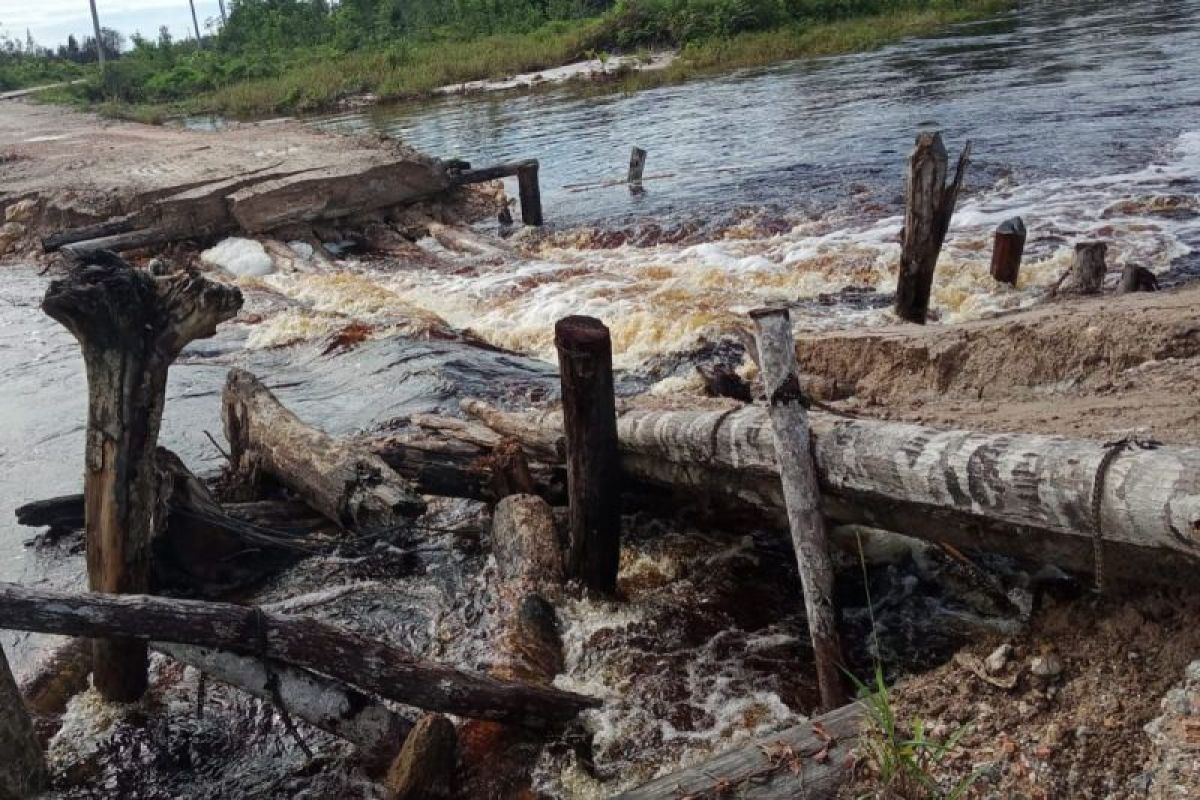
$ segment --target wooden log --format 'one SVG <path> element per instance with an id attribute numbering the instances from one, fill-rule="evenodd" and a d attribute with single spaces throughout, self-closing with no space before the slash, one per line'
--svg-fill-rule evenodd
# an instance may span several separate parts
<path id="1" fill-rule="evenodd" d="M 613 800 L 679 800 L 683 798 L 735 797 L 750 800 L 821 800 L 833 798 L 853 773 L 853 752 L 866 715 L 860 703 L 852 703 L 825 714 L 807 723 L 732 748 L 711 759 L 660 777 L 641 786 L 617 795 Z"/>
<path id="2" fill-rule="evenodd" d="M 569 576 L 580 579 L 592 591 L 610 593 L 615 590 L 619 556 L 620 532 L 620 473 L 612 369 L 611 337 L 608 330 L 599 320 L 589 317 L 571 316 L 559 320 L 555 327 L 555 342 L 559 360 L 563 401 L 570 518 L 570 543 L 566 563 Z"/>
<path id="3" fill-rule="evenodd" d="M 1144 267 L 1128 264 L 1123 269 L 1118 289 L 1118 294 L 1143 291 L 1158 291 L 1160 287 L 1157 277 L 1152 271 Z"/>
<path id="4" fill-rule="evenodd" d="M 132 216 L 124 216 L 75 228 L 63 230 L 47 236 L 41 239 L 43 251 L 47 253 L 53 252 L 69 244 L 121 234 L 134 230 L 137 224 Z"/>
<path id="5" fill-rule="evenodd" d="M 72 530 L 82 528 L 84 524 L 84 494 L 71 494 L 27 503 L 14 509 L 18 524 L 29 527 L 45 527 Z"/>
<path id="6" fill-rule="evenodd" d="M 995 232 L 990 270 L 992 276 L 996 281 L 1016 286 L 1027 235 L 1027 230 L 1020 216 L 1006 220 L 1000 224 Z"/>
<path id="7" fill-rule="evenodd" d="M 536 160 L 530 159 L 516 162 L 511 162 L 475 169 L 465 169 L 451 174 L 450 179 L 454 185 L 466 185 L 487 182 L 517 175 L 522 168 L 537 164 Z"/>
<path id="8" fill-rule="evenodd" d="M 1069 288 L 1076 292 L 1083 294 L 1095 294 L 1101 290 L 1107 269 L 1105 261 L 1107 249 L 1107 243 L 1100 241 L 1093 242 L 1080 242 L 1075 245 L 1073 261 L 1071 267 L 1072 280 Z"/>
<path id="9" fill-rule="evenodd" d="M 36 738 L 31 720 L 4 653 L 0 649 L 0 800 L 24 800 L 39 794 L 46 788 L 48 777 L 44 755 Z"/>
<path id="10" fill-rule="evenodd" d="M 446 717 L 439 714 L 426 714 L 417 722 L 399 754 L 389 768 L 384 782 L 389 791 L 391 800 L 449 800 L 455 796 L 455 780 L 457 753 L 457 736 L 454 726 Z"/>
<path id="11" fill-rule="evenodd" d="M 847 699 L 841 673 L 843 663 L 833 596 L 834 575 L 820 503 L 820 495 L 812 453 L 805 401 L 800 388 L 795 344 L 789 312 L 782 308 L 768 308 L 750 312 L 757 331 L 758 350 L 774 439 L 774 447 L 793 544 L 795 550 L 823 708 L 832 709 L 844 704 Z"/>
<path id="12" fill-rule="evenodd" d="M 407 481 L 376 456 L 341 442 L 302 422 L 281 404 L 254 375 L 239 369 L 230 370 L 223 395 L 222 414 L 234 469 L 261 469 L 295 492 L 315 510 L 340 526 L 363 529 L 395 527 L 404 518 L 419 515 L 424 509 L 424 503 Z"/>
<path id="13" fill-rule="evenodd" d="M 907 171 L 905 223 L 902 234 L 903 242 L 895 308 L 897 315 L 904 320 L 924 325 L 926 320 L 935 268 L 965 174 L 972 143 L 967 143 L 960 156 L 954 179 L 946 186 L 948 156 L 939 132 L 923 132 L 918 134 Z"/>
<path id="14" fill-rule="evenodd" d="M 519 196 L 523 224 L 531 226 L 540 226 L 544 223 L 538 175 L 539 165 L 537 160 L 530 160 L 519 167 L 517 172 Z"/>
<path id="15" fill-rule="evenodd" d="M 378 701 L 340 683 L 313 672 L 277 662 L 266 663 L 258 658 L 191 645 L 153 641 L 151 648 L 199 670 L 209 677 L 271 702 L 280 701 L 290 715 L 358 746 L 365 762 L 373 770 L 385 768 L 396 757 L 413 724 Z"/>
<path id="16" fill-rule="evenodd" d="M 1016 556 L 1084 571 L 1092 570 L 1095 521 L 1092 496 L 1100 466 L 1110 450 L 1103 443 L 1055 436 L 976 433 L 813 412 L 809 414 L 824 511 L 836 521 L 863 524 L 932 541 Z M 675 490 L 703 491 L 760 524 L 781 524 L 783 507 L 769 421 L 764 408 L 734 407 L 711 410 L 627 410 L 617 420 L 625 475 Z M 1106 574 L 1141 581 L 1194 585 L 1200 554 L 1200 448 L 1165 446 L 1121 450 L 1107 469 L 1098 494 Z M 505 413 L 478 401 L 467 400 L 462 408 L 501 434 L 513 436 L 538 457 L 553 460 L 560 436 L 562 412 L 553 410 L 538 415 Z"/>
<path id="17" fill-rule="evenodd" d="M 565 722 L 586 708 L 596 707 L 600 702 L 578 694 L 490 678 L 419 659 L 404 650 L 310 618 L 280 615 L 252 607 L 141 595 L 75 594 L 27 588 L 0 582 L 0 627 L 75 636 L 120 637 L 194 645 L 275 660 L 326 675 L 362 690 L 396 702 L 463 716 L 503 721 L 518 726 L 542 729 Z"/>
<path id="18" fill-rule="evenodd" d="M 165 522 L 155 452 L 163 408 L 168 367 L 185 345 L 194 339 L 212 336 L 218 323 L 232 317 L 243 304 L 238 289 L 213 282 L 189 271 L 158 277 L 137 269 L 111 254 L 101 254 L 96 263 L 75 265 L 64 279 L 51 281 L 42 303 L 43 311 L 70 330 L 82 347 L 87 376 L 89 397 L 84 483 L 88 577 L 90 589 L 107 592 L 144 592 L 148 589 L 150 541 Z M 96 687 L 107 700 L 130 701 L 140 697 L 146 686 L 146 656 L 144 643 L 96 642 L 93 673 Z"/>
<path id="19" fill-rule="evenodd" d="M 188 237 L 171 230 L 154 227 L 152 228 L 142 228 L 122 233 L 77 242 L 63 246 L 62 251 L 79 260 L 94 259 L 99 253 L 107 251 L 117 253 L 165 244 Z"/>
<path id="20" fill-rule="evenodd" d="M 631 191 L 635 193 L 642 191 L 642 181 L 647 155 L 647 151 L 635 146 L 631 150 L 627 180 Z"/>

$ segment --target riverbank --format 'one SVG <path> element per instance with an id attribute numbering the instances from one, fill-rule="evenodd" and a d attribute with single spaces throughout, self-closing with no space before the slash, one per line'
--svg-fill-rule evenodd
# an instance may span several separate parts
<path id="1" fill-rule="evenodd" d="M 1012 7 L 1012 0 L 914 0 L 883 11 L 843 12 L 831 3 L 815 3 L 809 15 L 789 20 L 777 15 L 729 34 L 705 33 L 712 25 L 695 23 L 696 32 L 681 30 L 662 12 L 642 12 L 640 5 L 619 5 L 602 17 L 550 23 L 530 32 L 498 34 L 477 38 L 403 42 L 387 49 L 367 47 L 340 54 L 321 48 L 279 54 L 283 65 L 270 77 L 237 80 L 206 89 L 203 80 L 190 89 L 179 68 L 118 70 L 107 89 L 98 85 L 43 93 L 41 99 L 95 109 L 110 117 L 157 123 L 174 116 L 218 115 L 237 119 L 332 110 L 348 98 L 369 96 L 374 102 L 418 99 L 475 82 L 501 82 L 518 73 L 534 73 L 589 59 L 599 66 L 571 77 L 572 82 L 586 91 L 626 93 L 748 67 L 759 67 L 794 59 L 867 51 L 906 37 L 933 34 L 954 24 L 983 19 Z M 677 56 L 665 67 L 650 57 L 650 50 L 677 49 Z M 187 96 L 160 100 L 171 84 Z M 556 83 L 534 79 L 518 88 L 526 90 Z M 699 20 L 710 11 L 695 11 Z"/>

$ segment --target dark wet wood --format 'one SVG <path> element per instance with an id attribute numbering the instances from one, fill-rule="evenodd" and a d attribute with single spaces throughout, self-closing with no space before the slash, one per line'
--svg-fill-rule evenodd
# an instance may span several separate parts
<path id="1" fill-rule="evenodd" d="M 45 527 L 70 530 L 82 528 L 84 524 L 84 494 L 71 494 L 27 503 L 14 509 L 18 524 L 29 527 Z"/>
<path id="2" fill-rule="evenodd" d="M 918 134 L 914 150 L 910 156 L 907 175 L 905 224 L 902 233 L 902 251 L 895 310 L 900 319 L 922 324 L 926 321 L 936 263 L 953 213 L 969 161 L 971 142 L 966 144 L 959 159 L 953 180 L 947 185 L 948 156 L 939 132 L 923 132 Z"/>
<path id="3" fill-rule="evenodd" d="M 1094 242 L 1081 242 L 1076 244 L 1070 273 L 1072 277 L 1068 288 L 1082 294 L 1094 294 L 1101 291 L 1107 268 L 1106 263 L 1107 243 L 1100 241 Z"/>
<path id="4" fill-rule="evenodd" d="M 384 783 L 390 793 L 391 800 L 450 800 L 455 797 L 457 749 L 457 734 L 454 726 L 445 716 L 438 714 L 426 714 L 419 719 L 388 771 Z"/>
<path id="5" fill-rule="evenodd" d="M 638 147 L 633 147 L 631 150 L 628 173 L 627 174 L 627 182 L 632 185 L 641 184 L 643 176 L 647 155 L 647 151 Z"/>
<path id="6" fill-rule="evenodd" d="M 530 226 L 543 226 L 543 214 L 538 173 L 540 164 L 535 160 L 522 163 L 517 172 L 519 196 L 523 223 Z"/>
<path id="7" fill-rule="evenodd" d="M 1135 265 L 1127 264 L 1123 269 L 1120 282 L 1118 286 L 1118 293 L 1122 294 L 1131 292 L 1156 291 L 1160 289 L 1157 275 L 1147 268 Z"/>
<path id="8" fill-rule="evenodd" d="M 63 230 L 47 236 L 41 240 L 43 251 L 49 253 L 71 244 L 126 233 L 131 231 L 138 227 L 137 222 L 132 216 L 116 218 L 75 228 Z"/>
<path id="9" fill-rule="evenodd" d="M 594 591 L 610 593 L 615 590 L 620 545 L 620 474 L 612 368 L 612 345 L 608 329 L 596 318 L 570 315 L 555 324 L 555 342 L 558 353 L 563 402 L 569 501 L 570 539 L 566 563 L 568 573 Z"/>
<path id="10" fill-rule="evenodd" d="M 1015 286 L 1017 282 L 1027 234 L 1023 220 L 1019 217 L 1013 217 L 1001 223 L 994 234 L 993 250 L 990 266 L 991 275 L 997 281 Z"/>
<path id="11" fill-rule="evenodd" d="M 0 649 L 0 800 L 24 800 L 39 794 L 48 784 L 48 776 L 44 755 L 36 738 L 31 718 L 23 701 L 4 653 Z"/>
<path id="12" fill-rule="evenodd" d="M 43 311 L 70 330 L 82 347 L 88 382 L 89 402 L 85 457 L 84 496 L 89 588 L 104 592 L 145 592 L 149 587 L 150 540 L 166 525 L 165 499 L 155 454 L 169 365 L 188 342 L 213 335 L 218 323 L 232 317 L 243 304 L 238 289 L 209 281 L 196 273 L 183 271 L 156 277 L 108 253 L 99 253 L 94 262 L 74 265 L 65 278 L 52 281 L 42 302 Z M 146 686 L 146 651 L 141 642 L 97 641 L 94 656 L 94 683 L 101 694 L 109 700 L 132 701 L 140 697 Z"/>
<path id="13" fill-rule="evenodd" d="M 737 746 L 701 763 L 664 776 L 616 796 L 615 800 L 680 800 L 684 798 L 710 798 L 735 797 L 750 800 L 821 800 L 833 797 L 852 775 L 854 749 L 866 718 L 865 711 L 859 703 L 852 703 L 818 717 L 810 722 Z"/>
<path id="14" fill-rule="evenodd" d="M 307 617 L 283 615 L 251 607 L 140 595 L 74 594 L 28 588 L 0 582 L 0 628 L 89 637 L 120 637 L 194 645 L 279 661 L 316 672 L 395 702 L 462 716 L 501 721 L 520 726 L 540 729 L 566 722 L 585 709 L 598 706 L 599 701 L 578 694 L 487 677 L 416 658 L 407 651 Z"/>

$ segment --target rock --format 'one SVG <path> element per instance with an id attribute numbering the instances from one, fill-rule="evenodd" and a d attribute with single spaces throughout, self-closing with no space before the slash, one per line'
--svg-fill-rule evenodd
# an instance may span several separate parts
<path id="1" fill-rule="evenodd" d="M 5 214 L 5 221 L 9 223 L 22 223 L 29 222 L 33 217 L 37 209 L 37 201 L 31 198 L 27 198 L 11 205 L 7 207 Z"/>
<path id="2" fill-rule="evenodd" d="M 418 720 L 389 770 L 385 782 L 392 800 L 446 800 L 454 796 L 453 781 L 457 757 L 457 736 L 454 726 L 445 716 L 429 713 Z"/>
<path id="3" fill-rule="evenodd" d="M 25 236 L 25 226 L 19 222 L 8 222 L 0 227 L 0 255 L 4 255 L 13 249 L 16 244 Z"/>
<path id="4" fill-rule="evenodd" d="M 999 646 L 989 655 L 985 661 L 985 666 L 988 672 L 992 674 L 996 674 L 1002 672 L 1012 657 L 1013 653 L 1013 646 L 1008 643 L 1004 643 Z"/>
<path id="5" fill-rule="evenodd" d="M 1040 678 L 1047 679 L 1056 677 L 1062 673 L 1063 669 L 1063 664 L 1060 657 L 1054 653 L 1047 653 L 1047 654 L 1033 658 L 1030 665 L 1030 670 L 1033 675 Z"/>

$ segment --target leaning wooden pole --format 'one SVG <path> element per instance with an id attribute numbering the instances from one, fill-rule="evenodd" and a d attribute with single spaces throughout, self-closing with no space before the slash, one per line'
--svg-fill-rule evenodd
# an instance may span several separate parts
<path id="1" fill-rule="evenodd" d="M 613 382 L 611 337 L 607 328 L 597 319 L 584 316 L 569 316 L 558 321 L 555 327 L 555 341 L 559 359 L 564 415 L 568 480 L 570 535 L 567 563 L 567 573 L 595 591 L 609 593 L 615 590 L 618 567 L 620 534 L 620 468 Z"/>
<path id="2" fill-rule="evenodd" d="M 81 344 L 87 373 L 89 401 L 85 457 L 85 525 L 89 588 L 100 592 L 143 593 L 148 589 L 150 541 L 154 533 L 165 525 L 165 502 L 160 490 L 155 451 L 163 409 L 168 368 L 185 345 L 195 339 L 211 336 L 219 323 L 235 315 L 243 302 L 239 290 L 185 271 L 159 277 L 132 266 L 110 253 L 100 253 L 93 263 L 75 265 L 65 278 L 51 282 L 42 303 L 43 311 L 70 330 Z M 93 680 L 101 695 L 110 700 L 129 702 L 140 697 L 146 686 L 147 649 L 141 641 L 96 641 Z"/>
<path id="3" fill-rule="evenodd" d="M 909 161 L 906 184 L 906 206 L 902 242 L 902 251 L 895 308 L 896 315 L 907 321 L 924 324 L 926 320 L 936 264 L 965 175 L 972 144 L 966 144 L 959 159 L 953 180 L 947 186 L 948 155 L 939 132 L 924 132 L 919 134 Z"/>
<path id="4" fill-rule="evenodd" d="M 834 573 L 830 558 L 805 403 L 800 387 L 794 337 L 789 312 L 782 308 L 767 308 L 750 312 L 756 328 L 759 357 L 775 443 L 775 450 L 793 544 L 796 553 L 823 708 L 831 709 L 841 705 L 847 700 L 841 674 L 843 663 L 833 600 Z"/>
<path id="5" fill-rule="evenodd" d="M 47 780 L 46 764 L 42 750 L 35 736 L 31 720 L 4 653 L 0 649 L 0 800 L 23 800 L 36 795 L 46 788 Z"/>

